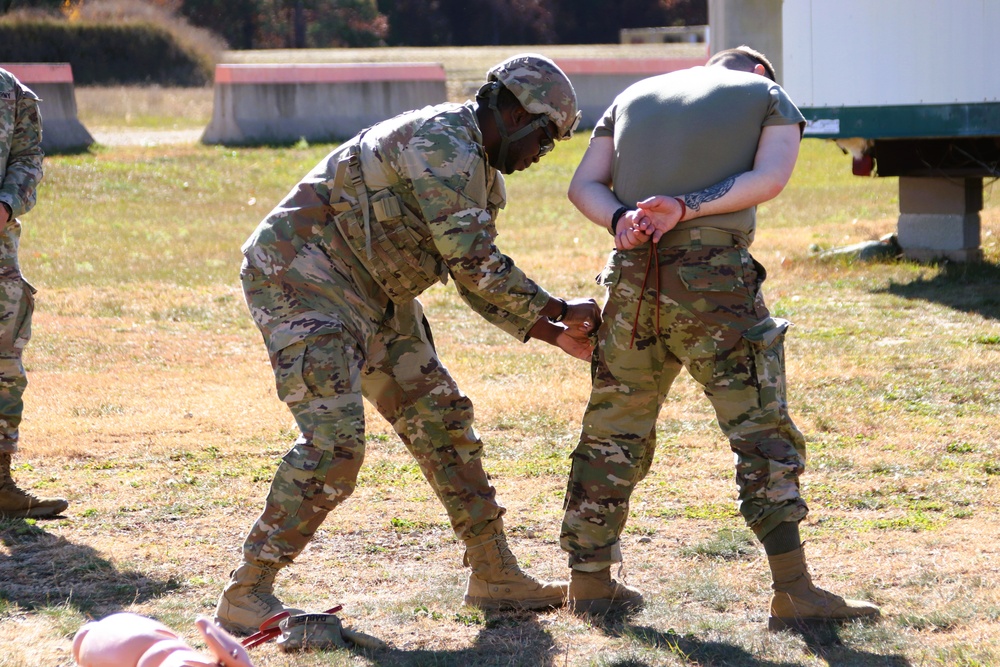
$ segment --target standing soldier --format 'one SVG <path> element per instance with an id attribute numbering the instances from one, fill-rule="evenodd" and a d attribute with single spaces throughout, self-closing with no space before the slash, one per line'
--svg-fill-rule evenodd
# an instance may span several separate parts
<path id="1" fill-rule="evenodd" d="M 19 488 L 11 477 L 12 455 L 17 451 L 19 428 L 23 410 L 23 392 L 28 384 L 22 360 L 22 352 L 30 337 L 35 290 L 22 277 L 19 266 L 18 251 L 21 226 L 17 218 L 30 210 L 36 202 L 36 187 L 42 177 L 41 122 L 36 95 L 6 70 L 0 68 L 0 516 L 41 518 L 59 515 L 69 504 L 61 498 L 39 498 Z"/>
<path id="2" fill-rule="evenodd" d="M 877 617 L 880 610 L 867 602 L 847 600 L 812 585 L 797 527 L 808 511 L 798 485 L 805 465 L 805 441 L 789 416 L 785 393 L 783 338 L 788 322 L 770 317 L 761 289 L 766 273 L 747 251 L 756 231 L 755 206 L 778 195 L 787 183 L 797 159 L 803 116 L 776 81 L 772 65 L 763 55 L 745 46 L 715 54 L 706 65 L 646 79 L 622 91 L 599 122 L 570 186 L 570 199 L 589 219 L 613 232 L 617 246 L 602 277 L 609 292 L 593 366 L 593 386 L 578 448 L 574 452 L 561 539 L 571 564 L 570 605 L 577 611 L 599 612 L 642 605 L 640 593 L 610 578 L 610 565 L 621 560 L 619 540 L 627 518 L 631 493 L 653 462 L 657 414 L 682 367 L 702 386 L 735 455 L 740 512 L 765 549 L 773 580 L 769 628 L 803 628 L 811 623 Z"/>
<path id="3" fill-rule="evenodd" d="M 563 604 L 567 584 L 541 582 L 521 571 L 506 542 L 500 506 L 481 463 L 483 444 L 473 427 L 473 406 L 438 359 L 418 295 L 432 285 L 452 278 L 463 300 L 482 317 L 518 339 L 539 338 L 585 360 L 593 349 L 586 335 L 598 325 L 599 309 L 593 300 L 565 301 L 548 295 L 495 246 L 497 212 L 506 204 L 503 175 L 526 169 L 551 150 L 555 141 L 569 138 L 579 119 L 575 91 L 565 74 L 546 57 L 523 53 L 492 67 L 474 102 L 426 107 L 378 123 L 340 146 L 309 173 L 258 227 L 243 247 L 242 283 L 248 304 L 269 352 L 279 397 L 292 411 L 301 434 L 276 471 L 264 508 L 243 545 L 243 560 L 220 597 L 215 616 L 223 627 L 237 633 L 254 632 L 261 622 L 285 608 L 273 593 L 274 576 L 303 550 L 328 513 L 352 494 L 365 451 L 363 395 L 393 425 L 446 509 L 455 533 L 465 543 L 465 564 L 472 567 L 464 602 L 486 608 L 545 608 Z"/>

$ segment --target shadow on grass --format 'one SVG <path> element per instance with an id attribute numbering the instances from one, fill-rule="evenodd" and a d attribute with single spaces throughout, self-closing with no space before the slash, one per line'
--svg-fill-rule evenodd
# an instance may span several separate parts
<path id="1" fill-rule="evenodd" d="M 554 650 L 555 643 L 548 631 L 543 628 L 535 612 L 485 612 L 485 625 L 471 647 L 458 650 L 437 650 L 421 649 L 413 650 L 391 649 L 366 654 L 373 665 L 412 667 L 431 665 L 438 667 L 467 667 L 471 665 L 478 667 L 510 666 L 515 667 L 551 667 L 561 663 Z"/>
<path id="2" fill-rule="evenodd" d="M 631 624 L 627 615 L 617 615 L 594 621 L 596 627 L 613 637 L 625 638 L 648 647 L 671 653 L 683 661 L 695 665 L 711 667 L 791 667 L 801 664 L 761 659 L 740 646 L 723 642 L 703 640 L 692 634 L 683 635 L 670 630 L 663 631 L 650 627 Z M 863 651 L 845 645 L 841 639 L 839 626 L 831 625 L 818 632 L 799 634 L 811 654 L 823 660 L 832 667 L 858 666 L 909 667 L 910 662 L 903 656 L 889 656 Z M 626 659 L 619 662 L 608 663 L 609 667 L 647 667 L 648 663 L 635 659 Z"/>
<path id="3" fill-rule="evenodd" d="M 840 636 L 841 628 L 834 625 L 819 631 L 804 634 L 800 634 L 808 649 L 812 654 L 826 661 L 832 667 L 865 666 L 910 667 L 911 663 L 907 658 L 899 655 L 883 655 L 862 651 L 845 645 Z"/>
<path id="4" fill-rule="evenodd" d="M 989 319 L 1000 320 L 1000 294 L 996 287 L 1000 282 L 1000 266 L 986 262 L 981 263 L 946 263 L 939 266 L 940 270 L 935 277 L 928 279 L 922 277 L 906 283 L 891 282 L 885 289 L 876 290 L 876 293 L 888 293 L 908 299 L 928 301 L 938 303 L 966 313 L 975 313 Z"/>
<path id="5" fill-rule="evenodd" d="M 128 569 L 118 569 L 91 547 L 72 543 L 63 537 L 51 534 L 32 520 L 3 518 L 0 522 L 0 540 L 7 548 L 9 555 L 0 554 L 0 599 L 29 610 L 56 605 L 66 605 L 84 614 L 97 617 L 118 611 L 127 605 L 156 598 L 179 587 L 179 583 L 173 580 L 157 581 L 140 572 Z"/>
<path id="6" fill-rule="evenodd" d="M 492 667 L 496 666 L 555 667 L 562 665 L 567 656 L 556 652 L 556 645 L 549 632 L 542 627 L 536 614 L 531 612 L 487 612 L 485 626 L 472 647 L 459 650 L 404 650 L 395 648 L 377 651 L 355 650 L 374 665 L 409 667 L 432 665 L 436 667 Z M 621 614 L 591 619 L 593 626 L 609 636 L 671 655 L 683 663 L 708 667 L 795 667 L 802 663 L 763 659 L 740 646 L 719 641 L 704 640 L 691 633 L 686 635 L 631 623 L 630 616 Z M 846 645 L 840 637 L 841 627 L 832 625 L 817 631 L 796 635 L 804 641 L 806 651 L 831 667 L 910 667 L 909 659 L 900 655 L 885 655 L 866 651 Z M 650 667 L 661 662 L 650 663 L 642 658 L 624 657 L 618 660 L 608 656 L 600 663 L 608 667 Z"/>

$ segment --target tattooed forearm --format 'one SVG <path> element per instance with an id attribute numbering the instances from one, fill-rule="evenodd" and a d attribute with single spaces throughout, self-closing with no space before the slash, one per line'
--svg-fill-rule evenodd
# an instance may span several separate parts
<path id="1" fill-rule="evenodd" d="M 712 201 L 720 198 L 731 190 L 735 182 L 736 177 L 729 177 L 721 182 L 697 193 L 693 193 L 684 195 L 683 199 L 686 206 L 691 210 L 698 211 L 702 203 Z"/>

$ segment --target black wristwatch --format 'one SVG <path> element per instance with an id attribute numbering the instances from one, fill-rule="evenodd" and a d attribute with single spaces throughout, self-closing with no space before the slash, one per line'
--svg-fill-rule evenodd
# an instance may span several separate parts
<path id="1" fill-rule="evenodd" d="M 610 232 L 612 236 L 616 236 L 617 232 L 617 225 L 621 217 L 625 214 L 630 210 L 628 207 L 623 205 L 616 210 L 613 214 L 611 219 Z"/>
<path id="2" fill-rule="evenodd" d="M 560 304 L 560 312 L 557 316 L 548 318 L 550 322 L 555 323 L 559 323 L 563 321 L 566 317 L 568 313 L 568 303 L 563 299 L 557 298 Z"/>

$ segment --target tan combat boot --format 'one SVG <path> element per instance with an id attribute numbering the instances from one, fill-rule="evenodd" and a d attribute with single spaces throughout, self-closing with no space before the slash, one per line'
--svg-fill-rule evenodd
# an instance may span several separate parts
<path id="1" fill-rule="evenodd" d="M 11 467 L 12 455 L 8 453 L 0 453 L 0 518 L 45 518 L 57 515 L 64 511 L 68 506 L 68 502 L 61 498 L 39 498 L 17 487 L 11 476 Z"/>
<path id="2" fill-rule="evenodd" d="M 610 566 L 596 572 L 589 572 L 572 569 L 568 597 L 569 608 L 575 613 L 600 615 L 615 612 L 639 610 L 643 604 L 643 597 L 639 591 L 621 583 L 611 577 Z"/>
<path id="3" fill-rule="evenodd" d="M 768 627 L 770 631 L 793 629 L 801 632 L 833 622 L 876 619 L 881 615 L 878 607 L 864 601 L 848 600 L 813 586 L 806 564 L 803 547 L 791 552 L 768 557 L 773 580 Z"/>
<path id="4" fill-rule="evenodd" d="M 286 610 L 295 615 L 302 611 L 284 606 L 273 593 L 274 580 L 281 566 L 270 563 L 253 563 L 245 562 L 232 572 L 230 581 L 220 596 L 215 615 L 215 622 L 229 632 L 238 635 L 249 635 L 257 632 L 262 623 L 276 614 Z"/>
<path id="5" fill-rule="evenodd" d="M 558 607 L 564 604 L 568 585 L 564 582 L 543 582 L 521 571 L 516 558 L 510 550 L 503 529 L 503 519 L 499 518 L 488 524 L 482 534 L 465 540 L 466 549 L 464 563 L 472 568 L 464 598 L 465 604 L 487 610 L 522 609 L 532 610 Z"/>

